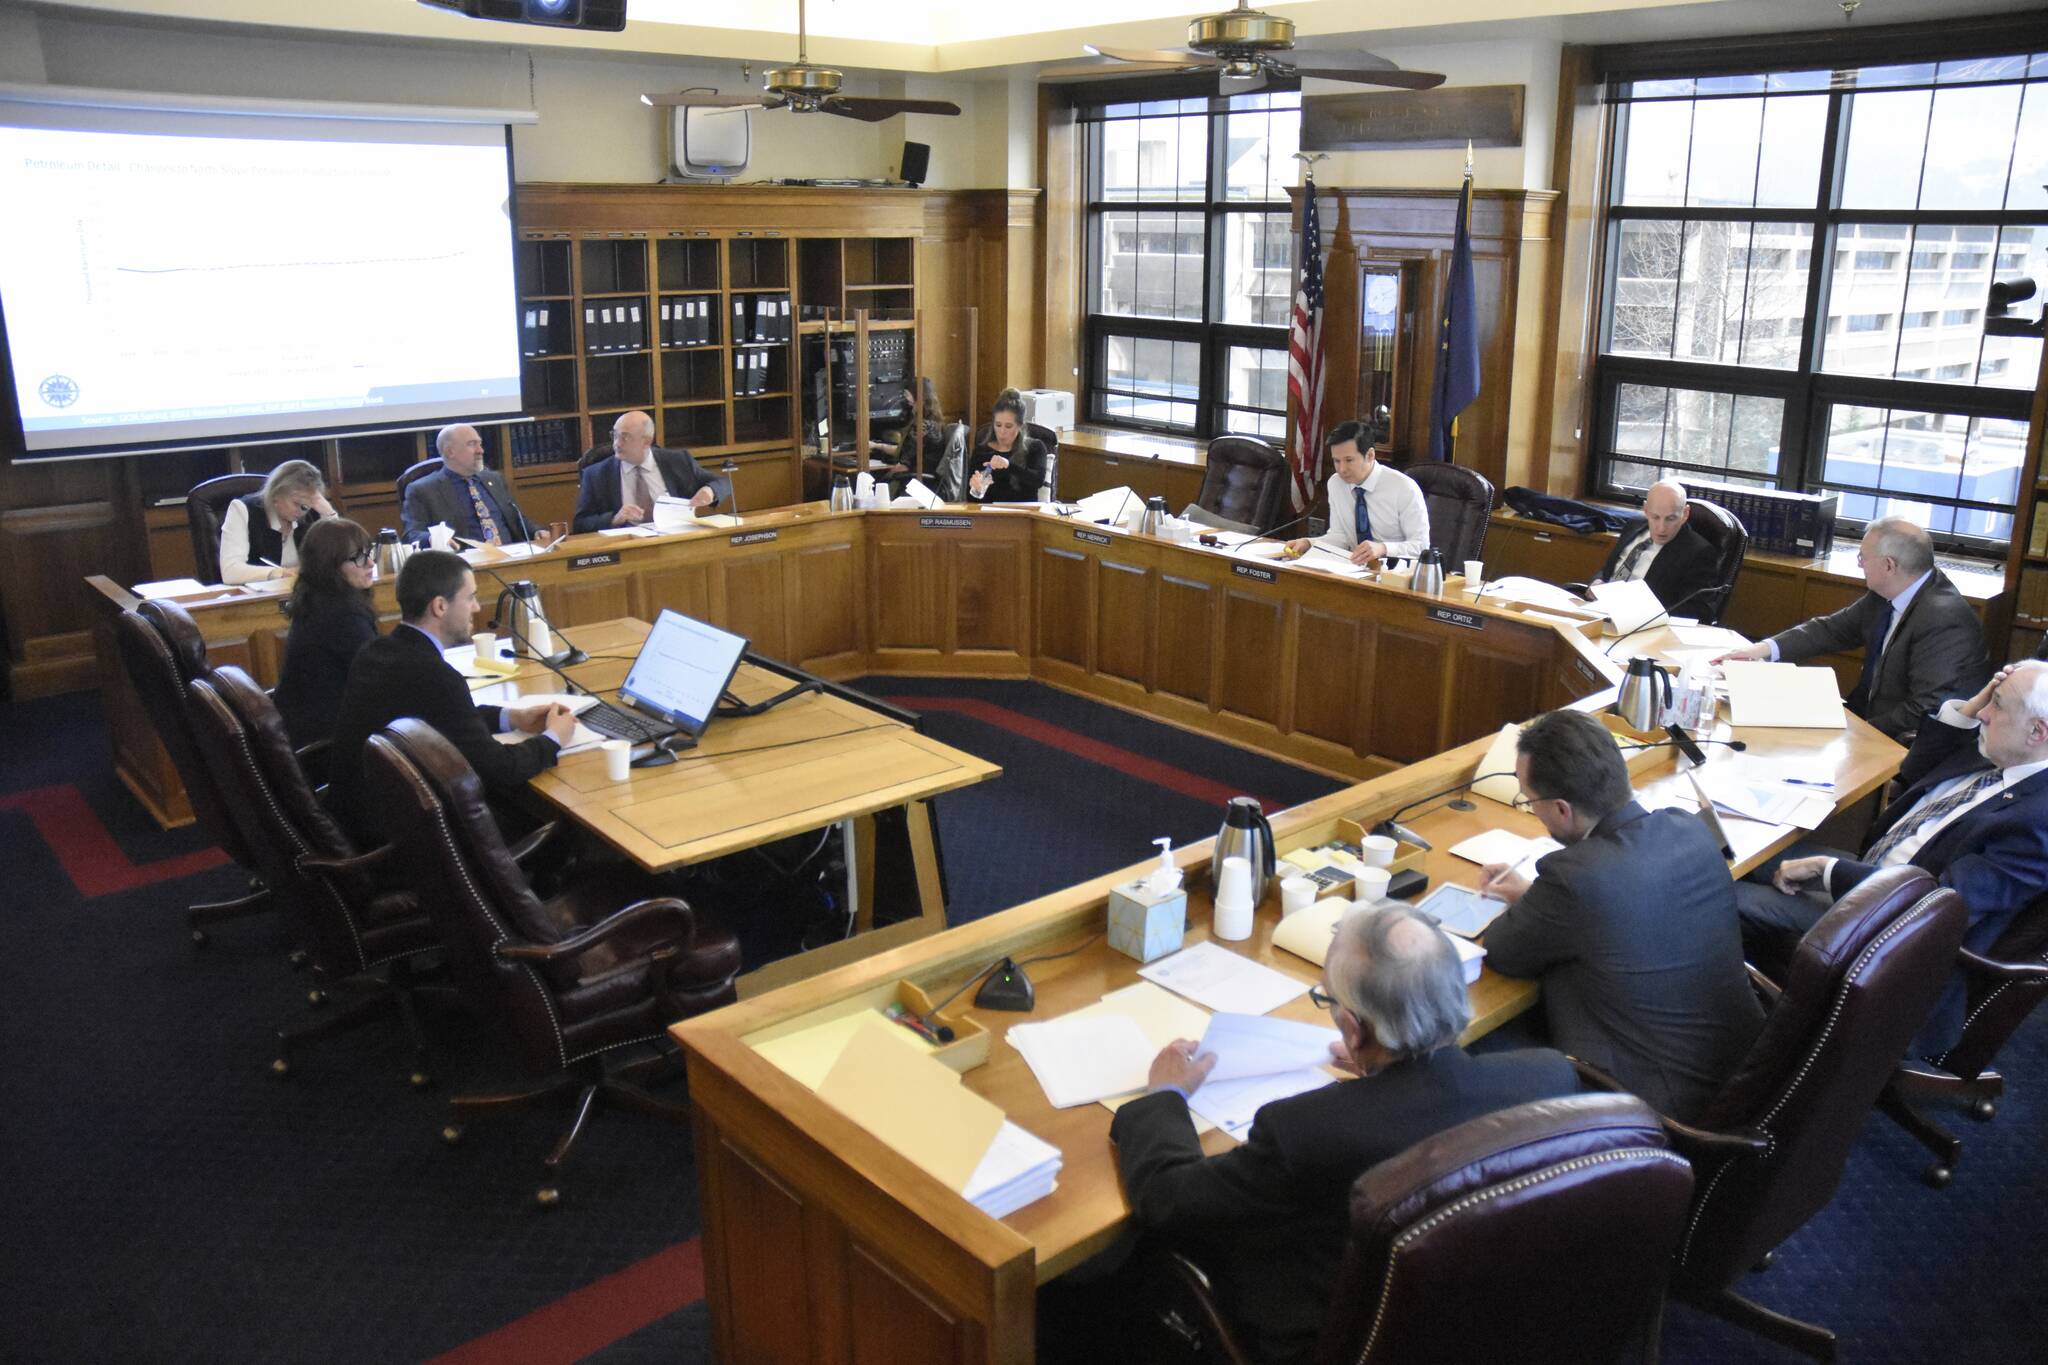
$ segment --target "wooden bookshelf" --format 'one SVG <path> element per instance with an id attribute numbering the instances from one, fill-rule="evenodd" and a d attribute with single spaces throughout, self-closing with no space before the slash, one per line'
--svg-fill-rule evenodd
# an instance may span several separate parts
<path id="1" fill-rule="evenodd" d="M 2037 379 L 2006 567 L 2005 590 L 2009 628 L 2002 652 L 1993 637 L 1995 660 L 2032 656 L 2048 636 L 2048 468 L 2044 468 L 2043 448 L 2048 436 L 2048 347 L 2044 347 L 2041 373 Z"/>

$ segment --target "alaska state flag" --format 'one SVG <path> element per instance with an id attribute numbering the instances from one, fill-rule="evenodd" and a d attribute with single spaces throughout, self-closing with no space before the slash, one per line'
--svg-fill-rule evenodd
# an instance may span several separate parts
<path id="1" fill-rule="evenodd" d="M 1464 180 L 1457 217 L 1454 245 L 1446 281 L 1432 399 L 1427 454 L 1432 460 L 1452 459 L 1457 415 L 1470 405 L 1480 391 L 1480 354 L 1475 320 L 1474 283 L 1469 230 L 1472 181 L 1469 171 Z"/>

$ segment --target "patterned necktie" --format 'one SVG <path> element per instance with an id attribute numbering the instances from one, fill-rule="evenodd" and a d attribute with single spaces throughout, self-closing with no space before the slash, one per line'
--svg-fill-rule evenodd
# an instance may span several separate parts
<path id="1" fill-rule="evenodd" d="M 635 469 L 634 481 L 637 487 L 633 497 L 634 504 L 651 516 L 657 499 L 647 464 L 644 462 Z"/>
<path id="2" fill-rule="evenodd" d="M 1896 848 L 1924 830 L 1932 830 L 1948 815 L 1966 806 L 1987 790 L 2003 781 L 2003 770 L 1991 768 L 1960 784 L 1942 797 L 1923 803 L 1919 810 L 1910 813 L 1882 837 L 1866 856 L 1866 861 L 1881 867 Z"/>
<path id="3" fill-rule="evenodd" d="M 501 540 L 500 530 L 482 494 L 480 481 L 473 477 L 465 479 L 477 520 L 481 539 L 487 543 L 496 544 Z"/>
<path id="4" fill-rule="evenodd" d="M 1362 484 L 1354 487 L 1355 501 L 1355 525 L 1358 544 L 1363 544 L 1373 538 L 1370 516 L 1366 498 L 1366 490 Z"/>
<path id="5" fill-rule="evenodd" d="M 1644 551 L 1651 542 L 1651 536 L 1646 532 L 1638 537 L 1618 566 L 1616 576 L 1612 581 L 1619 582 L 1631 581 L 1633 568 Z"/>

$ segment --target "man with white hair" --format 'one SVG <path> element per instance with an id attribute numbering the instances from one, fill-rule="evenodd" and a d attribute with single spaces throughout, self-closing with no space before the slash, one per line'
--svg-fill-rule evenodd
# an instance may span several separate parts
<path id="1" fill-rule="evenodd" d="M 1869 591 L 1851 605 L 1826 616 L 1814 618 L 1769 639 L 1716 658 L 1800 661 L 1861 646 L 1865 656 L 1859 680 L 1845 700 L 1850 710 L 1890 737 L 1908 744 L 1930 712 L 1946 700 L 1974 693 L 1989 672 L 1987 649 L 1979 616 L 1944 573 L 1934 566 L 1933 545 L 1926 530 L 1899 516 L 1869 522 L 1857 556 Z"/>
<path id="2" fill-rule="evenodd" d="M 1920 732 L 1900 771 L 1901 792 L 1872 825 L 1868 846 L 1860 858 L 1808 845 L 1796 846 L 1782 859 L 1762 867 L 1736 889 L 1746 937 L 1754 949 L 1765 949 L 1772 938 L 1802 935 L 1834 902 L 1880 868 L 1912 864 L 1962 895 L 1970 918 L 1964 946 L 1981 953 L 1998 937 L 2013 914 L 2048 889 L 2048 662 L 2028 661 L 2007 666 L 1969 700 L 1949 700 Z M 1953 1042 L 1961 1023 L 1961 992 L 1952 985 L 1915 1050 L 1938 1050 Z"/>
<path id="3" fill-rule="evenodd" d="M 1713 546 L 1690 523 L 1690 505 L 1683 483 L 1667 479 L 1651 486 L 1644 501 L 1645 526 L 1620 538 L 1592 583 L 1645 581 L 1667 610 L 1686 605 L 1691 615 L 1712 617 L 1723 605 L 1713 591 L 1719 584 L 1718 555 Z"/>
<path id="4" fill-rule="evenodd" d="M 1213 1157 L 1204 1156 L 1187 1104 L 1216 1062 L 1187 1039 L 1167 1046 L 1151 1065 L 1151 1093 L 1119 1108 L 1111 1128 L 1128 1200 L 1144 1228 L 1197 1245 L 1226 1308 L 1253 1338 L 1253 1356 L 1262 1361 L 1305 1360 L 1316 1342 L 1347 1235 L 1349 1187 L 1366 1169 L 1447 1128 L 1505 1107 L 1574 1093 L 1579 1088 L 1570 1062 L 1549 1048 L 1469 1056 L 1456 1042 L 1471 1016 L 1457 953 L 1440 928 L 1407 905 L 1384 905 L 1356 910 L 1339 923 L 1314 1000 L 1330 1011 L 1341 1038 L 1330 1046 L 1335 1065 L 1356 1077 L 1263 1106 L 1241 1146 Z"/>

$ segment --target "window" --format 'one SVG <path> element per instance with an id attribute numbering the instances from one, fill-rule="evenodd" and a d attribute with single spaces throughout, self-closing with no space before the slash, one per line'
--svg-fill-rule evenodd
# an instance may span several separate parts
<path id="1" fill-rule="evenodd" d="M 1962 60 L 1915 58 L 1911 65 L 1803 68 L 1701 77 L 1646 67 L 1608 73 L 1614 137 L 1596 386 L 1595 492 L 1625 494 L 1669 473 L 1842 494 L 1845 516 L 1911 515 L 1952 545 L 2002 552 L 2011 532 L 2031 386 L 2041 361 L 2040 339 L 1983 335 L 1985 298 L 1993 278 L 2048 274 L 2048 54 Z M 1616 49 L 1616 62 L 1671 60 L 1639 50 Z"/>
<path id="2" fill-rule="evenodd" d="M 1284 438 L 1286 417 L 1286 353 L 1295 244 L 1287 187 L 1297 182 L 1299 95 L 1268 93 L 1110 103 L 1080 111 L 1086 142 L 1088 272 L 1082 410 L 1090 419 L 1205 436 L 1237 432 Z"/>

